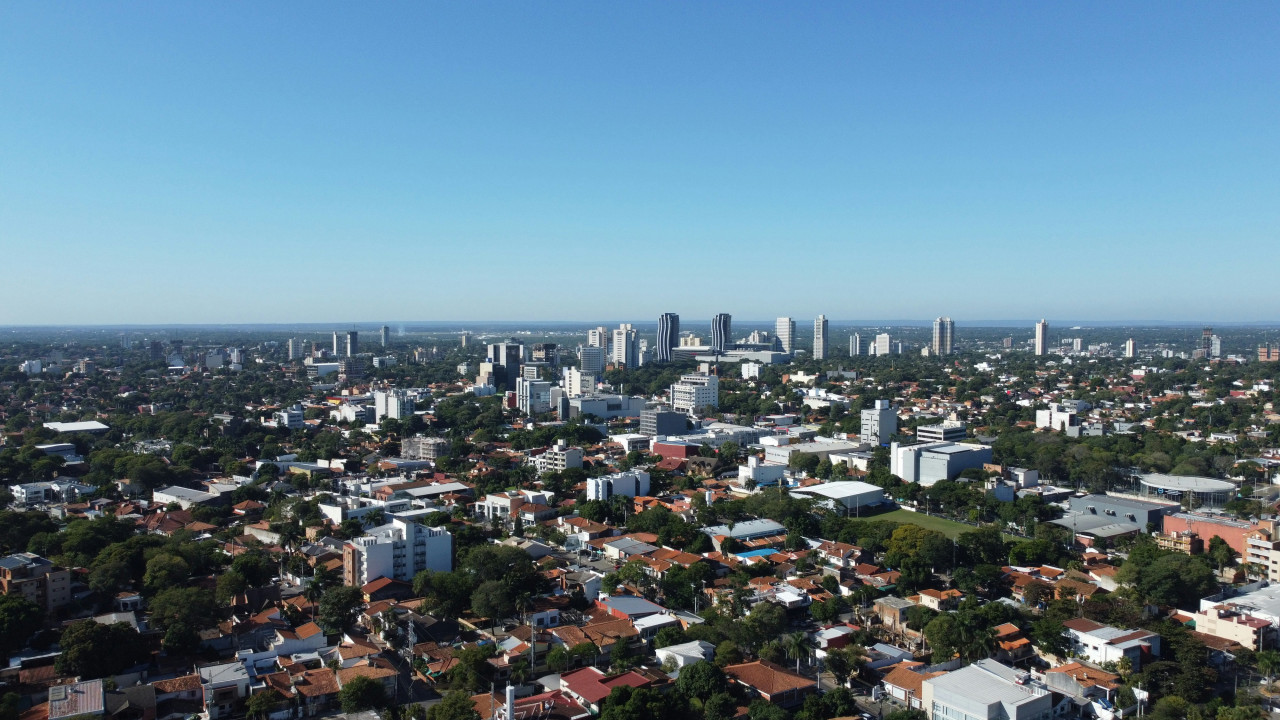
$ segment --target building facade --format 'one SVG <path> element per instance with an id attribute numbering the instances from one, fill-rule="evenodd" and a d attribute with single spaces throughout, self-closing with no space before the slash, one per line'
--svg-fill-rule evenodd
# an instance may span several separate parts
<path id="1" fill-rule="evenodd" d="M 343 551 L 344 584 L 360 587 L 380 577 L 409 582 L 422 570 L 445 572 L 452 571 L 452 535 L 443 528 L 430 528 L 415 522 L 394 518 L 389 523 L 368 530 L 365 535 L 346 541 Z"/>
<path id="2" fill-rule="evenodd" d="M 1034 326 L 1034 354 L 1037 356 L 1042 356 L 1046 354 L 1047 350 L 1047 343 L 1048 323 L 1044 318 Z"/>
<path id="3" fill-rule="evenodd" d="M 953 353 L 954 323 L 949 317 L 940 317 L 934 320 L 933 329 L 932 352 L 938 355 L 948 355 Z"/>
<path id="4" fill-rule="evenodd" d="M 711 349 L 716 352 L 722 352 L 730 347 L 732 342 L 731 337 L 731 315 L 726 313 L 721 313 L 714 316 L 712 320 L 711 337 Z"/>
<path id="5" fill-rule="evenodd" d="M 814 334 L 813 357 L 820 360 L 827 358 L 828 340 L 828 322 L 824 315 L 819 315 L 814 322 Z"/>
<path id="6" fill-rule="evenodd" d="M 718 376 L 697 373 L 683 375 L 679 381 L 671 386 L 671 406 L 676 411 L 691 415 L 704 408 L 714 409 L 718 407 Z"/>
<path id="7" fill-rule="evenodd" d="M 775 330 L 775 334 L 781 347 L 782 352 L 790 354 L 794 352 L 795 325 L 794 320 L 789 317 L 780 317 L 776 319 Z"/>
<path id="8" fill-rule="evenodd" d="M 660 315 L 658 322 L 658 332 L 656 341 L 655 358 L 658 362 L 670 362 L 673 357 L 673 348 L 678 346 L 680 331 L 679 314 L 667 312 Z"/>

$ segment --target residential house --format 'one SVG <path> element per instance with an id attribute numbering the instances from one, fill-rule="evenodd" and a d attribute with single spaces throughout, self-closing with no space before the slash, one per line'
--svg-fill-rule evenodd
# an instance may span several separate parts
<path id="1" fill-rule="evenodd" d="M 779 666 L 764 660 L 726 666 L 724 671 L 732 680 L 745 687 L 749 693 L 756 695 L 766 701 L 784 708 L 800 705 L 806 696 L 816 691 L 815 681 L 793 673 Z"/>
<path id="2" fill-rule="evenodd" d="M 1064 622 L 1064 631 L 1072 651 L 1076 656 L 1096 664 L 1119 662 L 1121 658 L 1128 658 L 1133 672 L 1140 671 L 1145 658 L 1159 656 L 1161 637 L 1156 633 L 1143 630 L 1118 629 L 1084 618 L 1074 618 Z"/>

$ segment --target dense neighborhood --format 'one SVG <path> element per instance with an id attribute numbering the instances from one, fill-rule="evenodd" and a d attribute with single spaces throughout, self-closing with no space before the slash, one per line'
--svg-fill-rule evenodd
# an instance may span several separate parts
<path id="1" fill-rule="evenodd" d="M 1280 665 L 1279 411 L 1273 389 L 1280 349 L 1227 335 L 1049 340 L 1047 323 L 1026 341 L 997 333 L 957 339 L 952 321 L 940 317 L 930 338 L 853 332 L 837 353 L 821 316 L 805 349 L 789 317 L 734 341 L 729 316 L 716 316 L 708 339 L 681 330 L 669 312 L 652 342 L 631 324 L 564 336 L 451 335 L 411 342 L 383 328 L 371 344 L 356 331 L 282 339 L 224 332 L 196 342 L 126 333 L 116 342 L 73 337 L 20 340 L 0 349 L 0 501 L 1 720 L 295 718 L 367 713 L 384 719 L 601 718 L 1040 720 L 1051 718 L 1254 718 L 1269 709 Z"/>

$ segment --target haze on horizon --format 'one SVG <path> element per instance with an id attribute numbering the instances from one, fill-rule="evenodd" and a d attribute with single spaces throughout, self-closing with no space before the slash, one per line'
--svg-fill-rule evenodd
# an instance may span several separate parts
<path id="1" fill-rule="evenodd" d="M 802 325 L 820 312 L 839 323 L 876 318 L 1093 318 L 1092 322 L 1276 322 L 1272 275 L 1280 257 L 1280 45 L 1280 5 L 1183 3 L 1148 13 L 1126 5 L 789 5 L 421 4 L 194 5 L 125 3 L 9 4 L 0 7 L 0 247 L 7 271 L 0 286 L 0 326 L 378 321 L 382 317 L 468 322 L 651 318 L 670 310 L 685 318 L 794 316 Z"/>

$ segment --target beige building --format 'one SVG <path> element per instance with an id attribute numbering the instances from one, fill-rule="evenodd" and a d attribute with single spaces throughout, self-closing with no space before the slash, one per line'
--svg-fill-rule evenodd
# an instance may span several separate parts
<path id="1" fill-rule="evenodd" d="M 6 595 L 14 594 L 21 595 L 40 607 L 47 613 L 66 605 L 70 599 L 70 571 L 53 565 L 49 560 L 30 553 L 17 553 L 0 559 L 0 590 Z"/>

